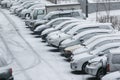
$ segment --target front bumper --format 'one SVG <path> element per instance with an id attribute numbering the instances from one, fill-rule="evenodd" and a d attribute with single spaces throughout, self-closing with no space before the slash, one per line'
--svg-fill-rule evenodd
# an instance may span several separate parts
<path id="1" fill-rule="evenodd" d="M 85 71 L 87 73 L 91 75 L 96 76 L 98 70 L 97 66 L 93 66 L 95 67 L 87 65 Z"/>
<path id="2" fill-rule="evenodd" d="M 77 63 L 70 63 L 70 66 L 73 71 L 81 71 L 79 68 Z"/>

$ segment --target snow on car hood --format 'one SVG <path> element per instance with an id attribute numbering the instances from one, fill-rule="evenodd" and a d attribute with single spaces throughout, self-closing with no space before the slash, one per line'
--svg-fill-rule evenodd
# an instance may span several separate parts
<path id="1" fill-rule="evenodd" d="M 83 46 L 81 46 L 81 47 L 73 51 L 72 53 L 75 55 L 81 54 L 81 53 L 89 51 L 87 50 L 89 49 Z"/>
<path id="2" fill-rule="evenodd" d="M 41 35 L 43 35 L 49 32 L 49 31 L 56 30 L 54 28 L 51 28 L 44 30 Z"/>
<path id="3" fill-rule="evenodd" d="M 48 27 L 44 24 L 39 26 L 33 31 L 39 31 L 43 28 Z"/>
<path id="4" fill-rule="evenodd" d="M 79 44 L 77 45 L 76 45 L 65 48 L 66 51 L 71 51 L 72 53 L 72 51 L 81 47 L 83 47 L 83 46 Z"/>
<path id="5" fill-rule="evenodd" d="M 100 62 L 100 60 L 102 60 L 107 61 L 107 57 L 105 56 L 99 56 L 97 57 L 90 60 L 89 59 L 89 63 L 96 62 Z"/>
<path id="6" fill-rule="evenodd" d="M 120 78 L 120 71 L 115 71 L 117 72 L 114 72 L 107 74 L 103 77 L 102 78 L 101 80 L 119 80 Z"/>
<path id="7" fill-rule="evenodd" d="M 62 45 L 67 44 L 73 41 L 75 41 L 75 39 L 72 39 L 70 38 L 65 40 L 60 44 Z"/>
<path id="8" fill-rule="evenodd" d="M 78 55 L 73 56 L 73 60 L 75 61 L 79 61 L 79 60 L 84 58 L 88 58 L 88 59 L 92 57 L 94 55 L 90 55 L 90 54 L 86 52 L 87 53 L 83 53 Z"/>

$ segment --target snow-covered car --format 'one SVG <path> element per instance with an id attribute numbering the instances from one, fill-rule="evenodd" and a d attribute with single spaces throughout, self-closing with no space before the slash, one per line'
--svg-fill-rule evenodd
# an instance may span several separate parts
<path id="1" fill-rule="evenodd" d="M 85 72 L 91 75 L 95 76 L 99 79 L 100 78 L 104 75 L 106 74 L 107 58 L 106 56 L 108 55 L 102 55 L 103 56 L 99 56 L 88 61 L 88 64 L 86 66 Z M 109 55 L 110 50 L 109 49 L 108 53 Z"/>
<path id="2" fill-rule="evenodd" d="M 87 65 L 89 60 L 99 56 L 104 55 L 108 53 L 109 49 L 116 48 L 120 47 L 120 42 L 114 42 L 106 44 L 100 46 L 93 50 L 79 54 L 80 55 L 73 56 L 73 58 L 70 64 L 72 70 L 77 71 L 85 71 L 86 65 Z"/>
<path id="3" fill-rule="evenodd" d="M 31 21 L 31 23 L 32 25 L 28 25 L 32 27 L 34 31 L 35 28 L 40 25 L 41 25 L 53 19 L 58 18 L 58 17 L 75 17 L 75 18 L 84 19 L 84 16 L 83 13 L 81 12 L 81 10 L 63 10 L 63 11 L 52 11 L 52 12 L 50 12 L 46 16 L 44 16 L 44 18 L 41 19 L 41 18 L 36 17 L 36 20 Z M 42 22 L 44 22 L 44 23 L 41 23 L 41 20 L 42 20 Z M 45 22 L 44 21 L 45 21 Z"/>
<path id="4" fill-rule="evenodd" d="M 37 27 L 38 26 L 43 24 L 47 22 L 47 20 L 40 21 L 44 18 L 45 14 L 46 15 L 45 11 L 45 7 L 40 7 L 38 8 L 34 8 L 30 14 L 31 15 L 28 14 L 26 15 L 25 20 L 25 24 L 29 27 L 34 29 Z M 37 21 L 38 18 L 39 20 L 38 24 L 39 23 L 38 25 L 35 26 L 34 25 L 35 22 L 36 22 L 36 25 L 37 23 L 36 21 Z M 33 26 L 35 27 L 33 28 L 33 27 Z"/>
<path id="5" fill-rule="evenodd" d="M 77 22 L 81 21 L 77 19 L 71 19 L 73 20 L 69 20 L 62 22 L 58 25 L 51 28 L 48 28 L 41 32 L 43 33 L 41 33 L 42 39 L 46 39 L 47 35 L 52 32 L 55 31 L 62 29 L 63 27 L 71 23 Z"/>
<path id="6" fill-rule="evenodd" d="M 101 80 L 120 80 L 120 70 L 119 72 L 120 68 L 120 48 L 115 49 L 111 50 L 110 51 L 110 52 L 107 57 L 107 64 L 106 68 L 108 75 L 107 73 L 104 77 L 103 76 Z"/>
<path id="7" fill-rule="evenodd" d="M 12 73 L 12 68 L 9 66 L 7 61 L 1 56 L 0 57 L 0 80 L 14 80 Z"/>
<path id="8" fill-rule="evenodd" d="M 113 68 L 111 69 L 109 68 L 109 72 L 111 72 L 119 70 L 120 69 L 118 69 L 119 68 L 118 64 L 118 62 L 116 65 L 118 65 L 116 66 L 113 67 L 112 65 L 115 65 L 115 64 L 113 64 L 112 62 L 113 58 L 111 57 L 113 57 L 117 54 L 118 54 L 114 59 L 115 62 L 119 61 L 116 59 L 120 58 L 119 54 L 120 56 L 120 48 L 116 48 L 114 49 L 109 50 L 107 55 L 100 56 L 93 59 L 89 60 L 85 70 L 85 72 L 92 75 L 98 77 L 96 78 L 100 78 L 106 74 L 108 69 L 107 70 L 108 67 L 112 67 Z M 107 62 L 110 62 L 108 64 L 110 65 L 107 67 Z M 106 58 L 109 56 L 110 59 Z M 118 66 L 118 67 L 118 68 L 116 67 Z"/>
<path id="9" fill-rule="evenodd" d="M 86 29 L 81 30 L 81 32 L 80 32 L 76 35 L 72 37 L 62 41 L 60 44 L 59 48 L 61 51 L 65 49 L 67 47 L 72 46 L 77 44 L 81 44 L 86 40 L 87 40 L 92 37 L 96 35 L 97 35 L 110 32 L 111 31 L 112 33 L 112 30 L 103 29 L 97 28 L 90 28 Z"/>
<path id="10" fill-rule="evenodd" d="M 20 18 L 21 11 L 25 9 L 27 9 L 36 3 L 32 2 L 28 2 L 27 4 L 23 6 L 16 9 L 15 12 Z"/>
<path id="11" fill-rule="evenodd" d="M 1 6 L 4 8 L 10 8 L 12 4 L 12 1 L 10 0 L 5 0 L 1 1 Z"/>
<path id="12" fill-rule="evenodd" d="M 66 57 L 70 57 L 72 55 L 76 55 L 80 53 L 85 50 L 86 49 L 83 49 L 81 52 L 81 48 L 89 48 L 87 46 L 88 44 L 89 46 L 89 44 L 94 42 L 96 39 L 96 42 L 99 42 L 100 39 L 101 40 L 105 37 L 111 37 L 119 35 L 119 33 L 117 32 L 111 32 L 111 31 L 107 33 L 102 33 L 98 35 L 96 35 L 85 41 L 83 41 L 83 43 L 71 46 L 67 47 L 63 50 L 60 52 Z M 97 44 L 98 43 L 96 43 L 96 44 Z M 93 46 L 94 46 L 94 45 L 93 44 Z M 97 40 L 98 40 L 98 41 L 97 41 Z M 86 47 L 85 47 L 85 46 L 86 46 Z"/>
<path id="13" fill-rule="evenodd" d="M 77 26 L 70 29 L 70 30 L 62 34 L 61 33 L 56 35 L 51 35 L 51 37 L 47 38 L 48 43 L 52 44 L 53 45 L 58 47 L 61 41 L 65 40 L 66 39 L 70 38 L 80 33 L 81 32 L 88 29 L 89 30 L 89 29 L 95 29 L 95 28 L 99 28 L 99 29 L 109 29 L 110 30 L 113 29 L 110 25 L 110 24 L 109 25 L 106 23 L 107 24 L 95 23 L 94 22 L 92 23 L 92 22 L 84 21 L 83 23 L 82 21 L 80 22 L 82 24 L 76 25 Z M 102 26 L 102 25 L 104 25 Z M 70 27 L 72 27 L 70 26 Z M 105 26 L 103 27 L 103 26 Z"/>
<path id="14" fill-rule="evenodd" d="M 40 3 L 36 3 L 36 4 L 31 5 L 33 6 L 28 7 L 28 9 L 25 9 L 21 11 L 20 16 L 24 19 L 29 16 L 30 16 L 30 13 L 36 8 L 40 8 L 38 7 L 42 8 L 40 7 L 45 8 L 45 5 L 44 5 Z M 42 13 L 40 12 L 35 12 L 38 13 Z M 39 11 L 39 10 L 38 9 L 38 11 Z"/>
<path id="15" fill-rule="evenodd" d="M 28 1 L 21 2 L 21 1 L 18 3 L 19 5 L 12 6 L 10 9 L 10 10 L 12 13 L 16 13 L 16 9 L 20 8 L 24 6 L 29 3 L 31 3 L 31 1 L 27 0 Z"/>
<path id="16" fill-rule="evenodd" d="M 51 27 L 57 26 L 58 24 L 67 20 L 76 19 L 72 17 L 59 17 L 61 18 L 56 18 L 52 20 L 45 24 L 39 26 L 33 31 L 36 33 L 40 33 L 44 30 Z"/>

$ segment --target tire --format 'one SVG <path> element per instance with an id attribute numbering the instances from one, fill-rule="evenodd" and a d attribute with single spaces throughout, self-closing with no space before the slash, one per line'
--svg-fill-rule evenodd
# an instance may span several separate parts
<path id="1" fill-rule="evenodd" d="M 100 68 L 98 71 L 96 76 L 98 80 L 99 80 L 106 74 L 105 69 Z"/>
<path id="2" fill-rule="evenodd" d="M 89 62 L 85 62 L 82 67 L 82 71 L 85 73 L 86 73 L 85 70 L 86 66 L 88 63 Z"/>

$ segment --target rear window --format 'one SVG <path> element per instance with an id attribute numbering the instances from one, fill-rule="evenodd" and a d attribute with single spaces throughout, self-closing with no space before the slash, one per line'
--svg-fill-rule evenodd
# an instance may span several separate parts
<path id="1" fill-rule="evenodd" d="M 120 54 L 113 54 L 112 57 L 112 63 L 115 64 L 120 64 Z"/>

